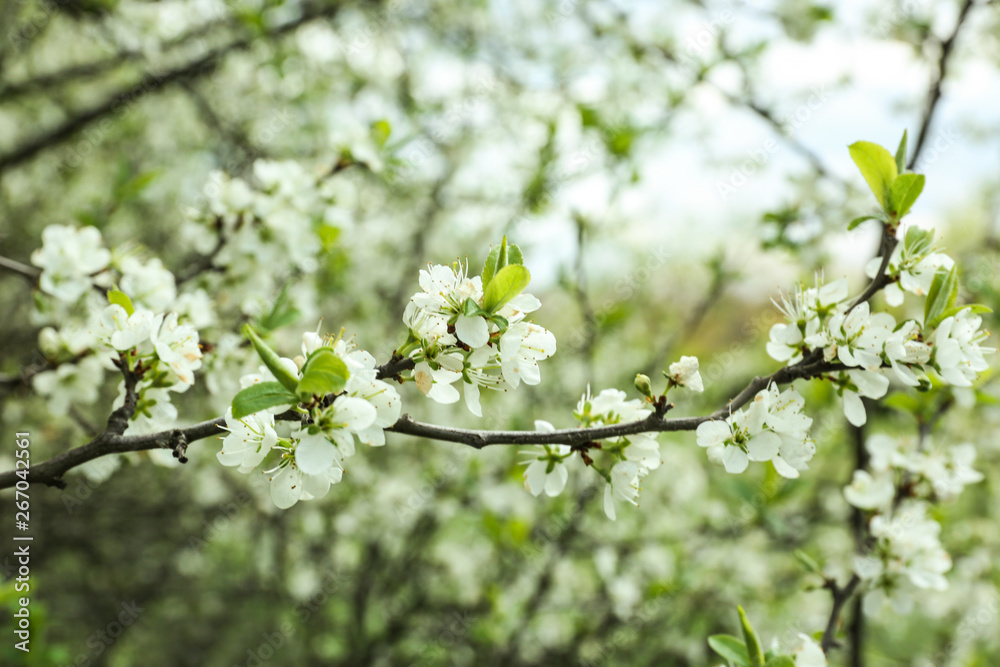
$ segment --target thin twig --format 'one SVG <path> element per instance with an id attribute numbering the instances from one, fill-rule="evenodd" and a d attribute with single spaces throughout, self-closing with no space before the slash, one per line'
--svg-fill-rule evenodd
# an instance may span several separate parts
<path id="1" fill-rule="evenodd" d="M 961 8 L 953 31 L 945 40 L 940 42 L 941 51 L 934 80 L 929 91 L 923 114 L 919 133 L 909 160 L 908 168 L 912 170 L 916 164 L 926 141 L 928 133 L 942 94 L 942 85 L 947 75 L 949 60 L 958 36 L 974 4 L 974 0 L 965 0 Z"/>

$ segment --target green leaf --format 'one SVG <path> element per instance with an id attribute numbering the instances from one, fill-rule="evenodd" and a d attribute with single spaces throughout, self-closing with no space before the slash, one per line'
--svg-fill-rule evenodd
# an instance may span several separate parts
<path id="1" fill-rule="evenodd" d="M 925 182 L 925 176 L 921 174 L 908 173 L 899 175 L 892 184 L 890 197 L 892 209 L 895 211 L 897 218 L 901 218 L 908 212 L 923 190 Z"/>
<path id="2" fill-rule="evenodd" d="M 939 268 L 934 277 L 925 303 L 924 326 L 929 329 L 936 327 L 944 317 L 944 313 L 953 307 L 957 298 L 959 286 L 957 272 L 957 267 L 952 267 L 951 271 Z"/>
<path id="3" fill-rule="evenodd" d="M 112 289 L 107 292 L 107 297 L 110 304 L 116 304 L 122 306 L 126 312 L 130 317 L 135 311 L 134 306 L 126 293 L 116 289 Z"/>
<path id="4" fill-rule="evenodd" d="M 809 571 L 819 574 L 822 574 L 822 569 L 818 563 L 810 556 L 802 550 L 795 550 L 794 553 L 795 558 Z"/>
<path id="5" fill-rule="evenodd" d="M 904 239 L 904 249 L 907 255 L 914 256 L 922 256 L 929 252 L 933 242 L 934 230 L 925 230 L 915 226 L 910 226 L 907 230 Z"/>
<path id="6" fill-rule="evenodd" d="M 500 246 L 491 246 L 482 273 L 482 282 L 484 290 L 491 281 L 498 269 L 498 263 L 500 251 Z"/>
<path id="7" fill-rule="evenodd" d="M 741 606 L 736 606 L 739 614 L 748 655 L 751 667 L 763 667 L 765 662 L 762 648 L 758 637 Z"/>
<path id="8" fill-rule="evenodd" d="M 383 148 L 388 140 L 391 133 L 391 125 L 384 119 L 380 119 L 380 120 L 373 122 L 371 126 L 371 135 L 374 142 L 375 142 L 379 149 Z"/>
<path id="9" fill-rule="evenodd" d="M 232 413 L 234 418 L 239 419 L 269 408 L 284 405 L 294 405 L 298 403 L 298 397 L 278 382 L 269 381 L 255 384 L 240 391 L 234 398 L 232 404 Z"/>
<path id="10" fill-rule="evenodd" d="M 249 325 L 244 325 L 244 332 L 250 339 L 262 361 L 280 383 L 292 393 L 296 392 L 298 385 L 298 380 L 297 376 L 284 366 L 278 354 L 271 349 L 254 331 Z"/>
<path id="11" fill-rule="evenodd" d="M 523 255 L 521 250 L 517 244 L 510 244 L 508 248 L 508 264 L 514 264 L 523 265 Z"/>
<path id="12" fill-rule="evenodd" d="M 735 636 L 723 634 L 712 635 L 708 639 L 708 644 L 714 651 L 725 659 L 742 667 L 750 667 L 749 657 L 744 643 Z"/>
<path id="13" fill-rule="evenodd" d="M 786 655 L 778 655 L 770 659 L 765 663 L 765 667 L 795 667 L 795 661 L 790 657 Z"/>
<path id="14" fill-rule="evenodd" d="M 857 217 L 850 221 L 847 230 L 849 231 L 854 229 L 863 223 L 869 220 L 878 220 L 884 224 L 885 221 L 879 216 L 873 215 L 867 215 L 858 217 Z"/>
<path id="15" fill-rule="evenodd" d="M 302 379 L 298 381 L 297 393 L 304 401 L 313 395 L 322 396 L 343 391 L 350 374 L 345 364 L 334 352 L 331 347 L 321 347 L 312 353 L 302 367 Z"/>
<path id="16" fill-rule="evenodd" d="M 980 314 L 993 312 L 991 308 L 982 304 L 972 304 L 968 305 L 954 305 L 948 308 L 937 316 L 936 325 L 947 318 L 955 315 L 965 309 L 970 309 L 973 314 Z"/>
<path id="17" fill-rule="evenodd" d="M 905 129 L 895 156 L 895 160 L 898 174 L 903 174 L 905 170 L 905 166 L 907 157 L 907 145 L 908 135 Z"/>
<path id="18" fill-rule="evenodd" d="M 889 214 L 891 207 L 890 193 L 892 184 L 898 174 L 896 163 L 893 157 L 885 148 L 870 142 L 859 141 L 849 146 L 850 155 L 861 172 L 873 193 L 885 211 Z"/>
<path id="19" fill-rule="evenodd" d="M 507 239 L 504 235 L 500 246 L 497 264 L 497 271 L 501 270 L 509 264 Z"/>
<path id="20" fill-rule="evenodd" d="M 466 316 L 482 316 L 486 314 L 475 301 L 472 297 L 468 297 L 462 304 L 462 314 Z"/>
<path id="21" fill-rule="evenodd" d="M 506 266 L 499 270 L 484 290 L 483 310 L 491 314 L 496 312 L 504 305 L 523 291 L 530 282 L 530 273 L 524 266 L 515 264 Z"/>

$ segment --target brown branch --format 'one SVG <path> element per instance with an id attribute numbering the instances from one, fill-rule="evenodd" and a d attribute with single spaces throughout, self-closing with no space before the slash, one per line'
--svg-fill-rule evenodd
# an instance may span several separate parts
<path id="1" fill-rule="evenodd" d="M 107 98 L 103 101 L 67 120 L 61 125 L 26 142 L 6 155 L 0 156 L 0 172 L 26 161 L 42 151 L 67 139 L 83 128 L 117 110 L 124 104 L 130 104 L 137 90 L 142 90 L 146 78 L 135 82 L 126 89 Z M 215 70 L 229 53 L 249 48 L 258 37 L 250 36 L 235 40 L 224 46 L 212 50 L 188 64 L 161 74 L 154 74 L 155 87 L 149 92 L 162 91 L 167 85 L 197 78 Z M 300 17 L 279 26 L 265 36 L 269 38 L 279 37 L 315 19 L 336 14 L 339 9 L 339 5 L 330 5 L 305 11 Z"/>
<path id="2" fill-rule="evenodd" d="M 949 60 L 958 36 L 974 4 L 974 0 L 965 0 L 961 8 L 953 31 L 946 39 L 940 42 L 941 51 L 935 78 L 930 88 L 922 117 L 919 133 L 909 160 L 908 169 L 913 169 L 925 144 L 929 130 L 942 94 L 942 85 L 947 75 Z"/>
<path id="3" fill-rule="evenodd" d="M 851 599 L 861 582 L 860 577 L 854 573 L 847 584 L 841 587 L 833 579 L 827 580 L 824 587 L 830 590 L 833 598 L 833 604 L 827 626 L 821 641 L 821 647 L 827 655 L 831 649 L 839 645 L 835 637 L 842 610 L 846 603 Z"/>
<path id="4" fill-rule="evenodd" d="M 875 276 L 864 291 L 857 298 L 852 304 L 848 312 L 849 312 L 862 303 L 866 302 L 876 293 L 894 281 L 886 273 L 892 254 L 898 242 L 894 231 L 887 226 L 883 226 L 883 234 L 880 246 L 880 251 L 882 255 L 882 261 Z"/>
<path id="5" fill-rule="evenodd" d="M 0 256 L 0 269 L 5 269 L 23 277 L 33 284 L 37 281 L 42 271 L 36 267 L 24 264 L 15 260 Z"/>
<path id="6" fill-rule="evenodd" d="M 460 429 L 417 422 L 405 414 L 386 431 L 467 445 L 479 449 L 491 445 L 578 444 L 589 441 L 648 432 L 686 431 L 696 429 L 699 424 L 712 419 L 724 419 L 731 411 L 744 405 L 759 391 L 771 383 L 782 384 L 844 369 L 841 364 L 821 362 L 801 363 L 783 368 L 770 376 L 757 377 L 725 407 L 707 416 L 671 419 L 665 419 L 661 410 L 640 421 L 592 428 L 566 429 L 548 433 L 535 431 L 495 431 Z M 225 423 L 224 418 L 217 418 L 184 428 L 137 436 L 122 436 L 128 420 L 124 417 L 130 409 L 134 412 L 134 395 L 130 404 L 128 396 L 128 375 L 126 375 L 126 403 L 112 414 L 105 432 L 90 442 L 31 468 L 27 478 L 29 482 L 63 487 L 62 476 L 69 470 L 88 461 L 107 454 L 172 447 L 182 457 L 187 444 L 215 435 Z M 380 377 L 387 377 L 386 373 L 401 372 L 407 366 L 412 367 L 412 358 L 393 361 L 379 368 Z M 0 473 L 0 489 L 12 487 L 18 479 L 14 471 Z M 298 413 L 284 413 L 277 418 L 285 420 L 302 418 Z"/>

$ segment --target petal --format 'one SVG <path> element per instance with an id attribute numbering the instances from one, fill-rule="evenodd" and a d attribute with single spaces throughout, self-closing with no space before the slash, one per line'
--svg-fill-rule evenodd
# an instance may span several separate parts
<path id="1" fill-rule="evenodd" d="M 466 405 L 473 414 L 478 417 L 482 417 L 482 411 L 480 403 L 480 390 L 478 385 L 474 382 L 470 383 L 464 383 L 464 396 Z"/>
<path id="2" fill-rule="evenodd" d="M 607 484 L 605 487 L 604 498 L 604 510 L 606 515 L 610 520 L 615 521 L 616 519 L 616 513 L 615 506 L 612 494 L 611 485 Z"/>
<path id="3" fill-rule="evenodd" d="M 361 398 L 342 396 L 335 401 L 334 406 L 336 410 L 335 417 L 336 421 L 343 424 L 347 428 L 354 431 L 365 429 L 373 424 L 377 417 L 377 410 L 372 404 Z"/>
<path id="4" fill-rule="evenodd" d="M 848 421 L 854 426 L 859 427 L 865 424 L 867 420 L 866 412 L 862 401 L 858 394 L 846 389 L 843 393 L 844 414 Z"/>
<path id="5" fill-rule="evenodd" d="M 733 474 L 741 473 L 747 469 L 749 460 L 746 453 L 738 447 L 732 446 L 727 446 L 723 454 L 723 461 L 726 471 Z"/>
<path id="6" fill-rule="evenodd" d="M 282 468 L 271 478 L 270 491 L 272 500 L 279 509 L 286 509 L 294 505 L 299 499 L 301 495 L 301 472 L 292 464 Z"/>
<path id="7" fill-rule="evenodd" d="M 546 495 L 553 497 L 558 496 L 565 488 L 568 477 L 568 472 L 565 465 L 560 464 L 556 464 L 552 472 L 546 475 L 544 489 Z"/>
<path id="8" fill-rule="evenodd" d="M 747 444 L 748 450 L 748 459 L 756 461 L 766 461 L 770 460 L 777 455 L 780 447 L 781 441 L 780 437 L 775 433 L 771 431 L 763 431 L 751 438 Z"/>
<path id="9" fill-rule="evenodd" d="M 333 466 L 334 460 L 337 455 L 337 447 L 321 434 L 307 436 L 300 441 L 295 450 L 295 462 L 301 472 L 308 475 L 317 475 L 323 473 Z"/>
<path id="10" fill-rule="evenodd" d="M 457 320 L 455 326 L 455 333 L 461 341 L 473 348 L 478 348 L 486 345 L 489 339 L 489 331 L 487 322 L 483 317 L 477 316 L 470 316 L 460 315 Z"/>
<path id="11" fill-rule="evenodd" d="M 696 432 L 698 445 L 703 447 L 707 447 L 720 444 L 730 437 L 732 433 L 730 426 L 725 421 L 706 421 L 699 425 Z"/>
<path id="12" fill-rule="evenodd" d="M 526 489 L 534 496 L 539 496 L 542 492 L 546 483 L 546 471 L 547 465 L 545 461 L 536 460 L 528 466 L 523 475 Z"/>
<path id="13" fill-rule="evenodd" d="M 785 478 L 794 479 L 798 478 L 800 474 L 798 470 L 797 470 L 786 462 L 779 456 L 772 458 L 772 463 L 776 471 L 780 475 Z"/>

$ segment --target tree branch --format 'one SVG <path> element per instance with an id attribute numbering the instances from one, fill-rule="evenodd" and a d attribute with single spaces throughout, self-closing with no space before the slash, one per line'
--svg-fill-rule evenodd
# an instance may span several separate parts
<path id="1" fill-rule="evenodd" d="M 854 574 L 845 586 L 841 587 L 833 579 L 827 580 L 824 587 L 830 590 L 833 597 L 833 605 L 826 629 L 821 640 L 821 647 L 827 655 L 830 650 L 838 645 L 835 636 L 841 613 L 846 603 L 851 599 L 861 582 L 860 576 Z"/>
<path id="2" fill-rule="evenodd" d="M 37 268 L 0 255 L 0 269 L 5 269 L 23 277 L 33 284 L 37 281 L 42 271 Z"/>
<path id="3" fill-rule="evenodd" d="M 848 312 L 862 303 L 866 302 L 877 292 L 885 287 L 894 280 L 886 273 L 892 254 L 898 242 L 894 231 L 883 225 L 883 235 L 880 244 L 880 252 L 882 256 L 882 260 L 878 270 L 875 276 L 864 291 L 857 298 L 852 304 Z"/>
<path id="4" fill-rule="evenodd" d="M 949 59 L 952 54 L 956 40 L 974 4 L 974 0 L 965 0 L 960 10 L 955 27 L 950 36 L 940 43 L 941 52 L 937 67 L 936 75 L 929 91 L 922 118 L 920 130 L 907 168 L 912 170 L 916 164 L 926 141 L 932 121 L 942 94 L 942 85 L 947 75 Z"/>
<path id="5" fill-rule="evenodd" d="M 590 428 L 564 429 L 551 432 L 529 431 L 497 431 L 462 429 L 421 423 L 404 414 L 386 431 L 442 441 L 463 444 L 479 449 L 492 445 L 577 444 L 593 441 L 648 432 L 670 432 L 695 430 L 701 423 L 715 419 L 723 419 L 750 400 L 759 391 L 772 383 L 785 384 L 797 379 L 805 379 L 845 369 L 841 363 L 805 361 L 786 367 L 769 376 L 757 376 L 726 406 L 706 416 L 668 419 L 659 411 L 640 421 Z M 31 468 L 27 478 L 29 482 L 63 487 L 62 475 L 78 465 L 107 454 L 163 448 L 174 448 L 181 456 L 189 443 L 215 435 L 225 424 L 224 418 L 218 418 L 187 427 L 147 435 L 121 436 L 128 421 L 121 421 L 128 409 L 134 410 L 134 384 L 132 403 L 129 409 L 128 379 L 126 379 L 126 403 L 112 414 L 105 432 L 87 444 Z M 402 359 L 389 362 L 378 369 L 379 377 L 389 377 L 412 367 L 412 359 Z M 12 487 L 18 479 L 13 470 L 0 474 L 0 489 Z M 278 415 L 283 420 L 300 419 L 297 413 Z"/>
<path id="6" fill-rule="evenodd" d="M 141 90 L 145 79 L 135 82 L 125 90 L 114 94 L 103 101 L 67 120 L 59 126 L 24 143 L 8 154 L 0 156 L 0 172 L 26 161 L 43 150 L 67 139 L 83 128 L 111 113 L 123 105 L 131 102 L 136 90 Z M 210 51 L 201 57 L 178 68 L 153 76 L 155 83 L 154 90 L 161 90 L 168 84 L 181 82 L 198 77 L 213 71 L 230 52 L 247 49 L 257 40 L 258 36 L 247 36 Z M 336 14 L 339 9 L 338 4 L 307 9 L 300 17 L 279 26 L 265 36 L 271 38 L 279 37 L 315 19 Z"/>

